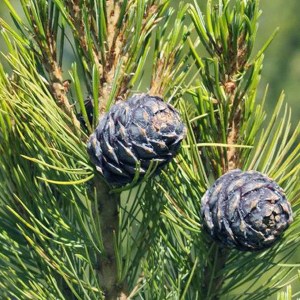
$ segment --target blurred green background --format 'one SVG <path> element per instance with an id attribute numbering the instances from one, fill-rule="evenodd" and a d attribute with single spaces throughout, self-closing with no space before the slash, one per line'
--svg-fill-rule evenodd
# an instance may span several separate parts
<path id="1" fill-rule="evenodd" d="M 300 118 L 300 26 L 300 20 L 299 16 L 300 4 L 299 0 L 290 0 L 285 2 L 281 0 L 261 0 L 261 4 L 262 14 L 260 19 L 256 45 L 258 50 L 278 26 L 279 32 L 266 52 L 259 95 L 263 94 L 267 84 L 269 84 L 269 90 L 267 98 L 267 111 L 268 115 L 272 114 L 272 110 L 282 90 L 284 90 L 286 97 L 286 101 L 292 109 L 293 128 Z M 12 23 L 5 5 L 0 5 L 0 17 L 4 18 L 7 22 Z M 20 11 L 20 0 L 11 0 L 11 4 Z M 3 41 L 0 40 L 0 51 L 6 52 Z M 297 286 L 293 286 L 293 293 L 300 291 L 300 284 Z M 298 252 L 293 259 L 299 262 L 300 254 Z M 206 1 L 199 0 L 200 6 L 205 6 Z M 0 55 L 0 62 L 4 60 Z M 270 299 L 276 299 L 275 295 Z"/>
<path id="2" fill-rule="evenodd" d="M 262 87 L 269 83 L 269 98 L 268 96 L 269 109 L 271 109 L 272 105 L 276 100 L 281 91 L 285 91 L 287 103 L 291 106 L 293 115 L 293 123 L 298 122 L 300 117 L 300 62 L 300 19 L 298 13 L 300 6 L 299 0 L 282 1 L 278 0 L 269 1 L 265 0 L 260 2 L 263 13 L 260 20 L 259 29 L 257 41 L 260 45 L 272 32 L 277 27 L 279 27 L 279 31 L 273 42 L 270 46 L 266 53 L 262 78 Z"/>

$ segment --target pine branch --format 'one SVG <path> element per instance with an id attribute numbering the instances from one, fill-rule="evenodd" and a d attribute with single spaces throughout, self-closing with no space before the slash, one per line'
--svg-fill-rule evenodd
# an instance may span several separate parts
<path id="1" fill-rule="evenodd" d="M 257 19 L 259 15 L 258 7 L 257 3 L 242 3 L 236 4 L 232 10 L 229 6 L 229 1 L 225 1 L 222 5 L 213 8 L 209 1 L 207 5 L 207 15 L 205 20 L 197 5 L 189 10 L 200 39 L 204 43 L 205 47 L 209 54 L 210 58 L 197 59 L 201 68 L 203 68 L 202 75 L 205 87 L 209 93 L 209 97 L 214 99 L 218 104 L 220 112 L 219 119 L 213 120 L 218 128 L 222 128 L 221 134 L 216 133 L 219 137 L 217 142 L 222 142 L 226 144 L 236 144 L 239 139 L 242 116 L 244 108 L 244 96 L 254 90 L 244 86 L 243 78 L 247 78 L 248 74 L 252 72 L 253 65 L 248 62 L 253 46 L 253 41 L 251 40 L 255 34 Z M 220 149 L 220 163 L 222 167 L 222 173 L 239 167 L 239 150 L 233 147 L 227 149 Z M 244 18 L 238 20 L 233 18 L 236 15 L 243 15 Z M 196 52 L 193 45 L 190 43 L 194 57 L 196 58 Z M 255 83 L 258 79 L 252 76 L 251 81 Z"/>
<path id="2" fill-rule="evenodd" d="M 22 3 L 22 7 L 29 23 L 29 27 L 25 26 L 21 20 L 18 25 L 26 29 L 27 32 L 23 32 L 23 38 L 26 39 L 26 34 L 34 37 L 35 45 L 30 45 L 32 46 L 38 61 L 39 61 L 49 76 L 49 87 L 58 105 L 70 118 L 73 128 L 78 136 L 80 136 L 80 124 L 75 115 L 73 109 L 73 107 L 70 103 L 67 96 L 68 88 L 68 82 L 63 79 L 61 66 L 58 61 L 57 46 L 57 28 L 58 16 L 53 22 L 52 18 L 53 16 L 49 8 L 42 2 L 38 4 L 31 0 L 29 4 Z M 11 7 L 7 1 L 4 2 L 11 8 Z M 16 14 L 13 10 L 13 14 L 16 18 Z M 42 19 L 44 22 L 40 23 Z"/>
<path id="3" fill-rule="evenodd" d="M 217 142 L 222 142 L 226 144 L 235 144 L 242 140 L 241 129 L 248 122 L 245 112 L 250 105 L 249 101 L 253 101 L 260 75 L 262 61 L 261 54 L 266 47 L 257 55 L 255 61 L 250 61 L 250 57 L 253 46 L 253 39 L 256 33 L 257 21 L 259 13 L 257 0 L 243 3 L 237 3 L 230 7 L 229 1 L 225 1 L 212 9 L 211 2 L 208 1 L 205 20 L 197 4 L 189 10 L 198 35 L 209 55 L 209 58 L 199 58 L 193 44 L 190 43 L 192 53 L 197 62 L 201 72 L 203 83 L 201 94 L 208 96 L 208 101 L 215 100 L 206 106 L 211 110 L 211 120 L 206 123 L 201 121 L 202 132 L 212 131 L 206 137 L 218 137 Z M 204 156 L 208 156 L 213 164 L 209 163 L 207 170 L 212 167 L 216 177 L 230 170 L 242 166 L 243 162 L 240 158 L 242 151 L 234 146 L 228 148 L 204 152 Z M 222 274 L 225 262 L 223 255 L 218 255 L 206 266 L 204 277 L 209 276 L 215 284 L 223 282 L 222 275 L 215 276 L 215 266 L 219 267 L 217 274 Z M 210 299 L 218 299 L 218 290 L 211 294 L 205 294 Z M 212 109 L 216 103 L 218 107 L 216 117 Z M 233 17 L 237 15 L 243 16 L 240 20 Z M 199 113 L 204 113 L 203 104 Z M 203 294 L 205 293 L 206 285 Z"/>
<path id="4" fill-rule="evenodd" d="M 297 144 L 299 126 L 291 132 L 291 111 L 285 106 L 282 94 L 269 121 L 264 123 L 266 92 L 260 105 L 257 101 L 257 91 L 261 73 L 264 53 L 273 37 L 269 39 L 256 55 L 252 55 L 259 13 L 258 0 L 209 2 L 204 16 L 197 4 L 171 7 L 172 1 L 104 1 L 53 0 L 46 1 L 22 0 L 21 4 L 27 21 L 22 20 L 9 0 L 5 0 L 16 26 L 16 30 L 0 19 L 1 33 L 8 49 L 4 59 L 9 68 L 0 65 L 0 246 L 0 285 L 2 298 L 47 299 L 218 299 L 222 297 L 241 299 L 240 287 L 246 299 L 264 299 L 298 280 L 297 265 L 290 259 L 299 247 L 299 222 L 295 221 L 278 244 L 265 252 L 247 253 L 224 249 L 210 239 L 203 231 L 200 215 L 200 200 L 210 183 L 231 168 L 253 169 L 269 174 L 284 188 L 288 199 L 292 202 L 295 216 L 299 214 L 299 148 Z M 99 117 L 118 99 L 124 100 L 136 90 L 141 90 L 149 85 L 149 92 L 160 95 L 179 109 L 189 131 L 178 156 L 159 176 L 151 180 L 148 176 L 136 187 L 135 183 L 115 190 L 106 184 L 91 164 L 85 142 L 98 123 Z M 68 43 L 75 55 L 70 71 L 65 64 Z M 70 72 L 72 81 L 66 81 L 62 70 Z M 288 288 L 281 297 L 290 296 L 292 291 Z M 267 278 L 262 287 L 258 279 L 263 276 Z M 80 128 L 75 116 L 81 120 Z"/>
<path id="5" fill-rule="evenodd" d="M 100 219 L 99 229 L 101 233 L 103 245 L 103 253 L 99 259 L 98 273 L 99 275 L 99 282 L 103 291 L 106 300 L 121 299 L 127 299 L 126 294 L 127 293 L 124 289 L 124 283 L 119 281 L 118 275 L 119 273 L 117 264 L 116 249 L 115 249 L 119 243 L 116 240 L 118 236 L 119 220 L 118 212 L 120 204 L 120 198 L 119 194 L 111 194 L 108 186 L 103 182 L 102 178 L 95 177 L 95 189 L 98 206 L 95 211 L 95 219 Z"/>

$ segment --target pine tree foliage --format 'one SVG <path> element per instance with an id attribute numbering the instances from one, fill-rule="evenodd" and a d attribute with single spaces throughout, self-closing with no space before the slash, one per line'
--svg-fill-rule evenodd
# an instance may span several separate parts
<path id="1" fill-rule="evenodd" d="M 181 2 L 173 8 L 173 1 L 163 0 L 85 1 L 73 0 L 21 0 L 23 18 L 8 0 L 4 0 L 15 26 L 0 18 L 2 39 L 7 47 L 0 70 L 0 285 L 0 297 L 6 299 L 264 299 L 277 293 L 277 299 L 291 299 L 298 296 L 299 266 L 294 259 L 299 246 L 299 143 L 299 125 L 291 131 L 291 111 L 284 102 L 284 94 L 280 95 L 271 117 L 266 119 L 264 104 L 268 100 L 267 89 L 262 100 L 257 95 L 263 64 L 264 52 L 271 42 L 273 35 L 257 53 L 253 53 L 260 12 L 258 0 L 233 1 L 235 0 L 207 1 L 206 10 L 201 10 L 197 1 L 191 3 Z M 123 100 L 134 93 L 148 91 L 152 94 L 160 95 L 179 110 L 185 121 L 188 133 L 178 157 L 158 176 L 150 180 L 147 175 L 142 183 L 115 189 L 103 182 L 90 162 L 86 149 L 86 140 L 95 128 L 99 118 L 116 100 Z M 222 174 L 234 168 L 260 171 L 273 178 L 284 190 L 293 207 L 295 220 L 280 241 L 274 247 L 262 252 L 249 253 L 226 249 L 212 241 L 202 230 L 200 215 L 200 200 L 207 188 Z M 75 59 L 70 67 L 65 63 L 70 46 Z"/>

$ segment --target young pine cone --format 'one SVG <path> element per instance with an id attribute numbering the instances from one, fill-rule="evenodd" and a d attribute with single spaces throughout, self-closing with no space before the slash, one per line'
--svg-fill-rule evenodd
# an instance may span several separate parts
<path id="1" fill-rule="evenodd" d="M 220 177 L 204 195 L 201 202 L 201 214 L 204 222 L 204 226 L 213 238 L 229 247 L 235 248 L 246 251 L 252 251 L 261 250 L 269 247 L 277 241 L 280 236 L 293 220 L 291 207 L 285 196 L 284 192 L 273 180 L 262 174 L 256 171 L 248 171 L 244 172 L 238 169 L 229 172 Z"/>
<path id="2" fill-rule="evenodd" d="M 152 96 L 145 94 L 134 95 L 134 96 L 123 102 L 119 102 L 111 107 L 110 111 L 101 118 L 95 131 L 91 136 L 87 145 L 88 151 L 92 160 L 95 164 L 97 169 L 109 183 L 117 186 L 121 186 L 132 181 L 137 171 L 139 172 L 139 179 L 143 178 L 152 160 L 157 167 L 155 174 L 157 174 L 176 154 L 185 135 L 185 127 L 181 120 L 177 111 L 171 106 L 164 102 L 161 98 Z M 140 169 L 135 168 L 140 162 Z"/>

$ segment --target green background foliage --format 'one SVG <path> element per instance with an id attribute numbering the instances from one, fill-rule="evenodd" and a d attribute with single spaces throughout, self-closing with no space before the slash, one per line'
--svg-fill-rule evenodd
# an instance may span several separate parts
<path id="1" fill-rule="evenodd" d="M 28 253 L 28 265 L 43 264 L 46 256 L 48 280 L 55 286 L 57 295 L 66 286 L 63 277 L 74 294 L 80 289 L 91 295 L 91 299 L 97 299 L 98 281 L 91 275 L 98 258 L 95 253 L 102 251 L 102 237 L 92 234 L 98 231 L 100 224 L 93 214 L 92 197 L 88 185 L 82 185 L 94 175 L 88 159 L 84 143 L 78 143 L 78 137 L 69 130 L 70 121 L 53 102 L 48 106 L 51 97 L 33 64 L 30 64 L 30 51 L 24 51 L 26 58 L 11 48 L 14 58 L 9 62 L 13 68 L 20 70 L 18 97 L 15 98 L 13 87 L 2 75 L 3 84 L 2 97 L 15 100 L 2 108 L 16 117 L 18 132 L 13 132 L 14 125 L 7 126 L 14 134 L 2 136 L 6 144 L 0 145 L 0 150 L 7 149 L 14 145 L 16 153 L 22 153 L 23 165 L 10 160 L 14 151 L 7 151 L 7 165 L 3 164 L 0 179 L 11 170 L 11 182 L 18 193 L 25 196 L 23 200 L 15 193 L 14 209 L 24 212 L 24 220 L 11 208 L 9 179 L 4 180 L 7 194 L 2 197 L 7 215 L 15 219 L 1 220 L 4 231 L 0 237 L 8 243 L 2 245 L 3 257 L 9 257 L 9 243 L 13 243 L 15 235 L 21 232 L 34 251 Z M 199 91 L 193 87 L 186 92 L 195 102 L 196 112 L 185 102 L 175 103 L 183 113 L 190 130 L 182 150 L 175 163 L 170 165 L 169 172 L 163 172 L 159 179 L 122 194 L 121 227 L 118 238 L 122 241 L 123 248 L 118 249 L 120 270 L 119 278 L 128 277 L 132 285 L 141 267 L 132 260 L 142 260 L 141 265 L 148 282 L 140 284 L 139 299 L 178 299 L 194 299 L 200 281 L 208 286 L 207 295 L 215 295 L 213 278 L 218 278 L 217 267 L 218 248 L 205 246 L 209 243 L 199 238 L 199 199 L 212 178 L 222 175 L 221 167 L 226 147 L 217 147 L 213 142 L 226 142 L 227 118 L 221 126 L 214 114 L 222 118 L 223 109 L 229 114 L 233 111 L 224 100 L 216 111 L 210 101 L 200 101 L 203 97 L 209 100 L 214 91 L 222 100 L 222 92 L 214 87 L 215 71 L 211 66 L 211 78 L 201 70 L 202 79 L 213 82 L 211 91 L 206 87 Z M 297 183 L 295 161 L 298 154 L 293 150 L 293 142 L 288 142 L 289 113 L 284 114 L 283 96 L 278 100 L 281 90 L 285 90 L 287 102 L 293 109 L 294 126 L 299 118 L 299 95 L 297 88 L 300 69 L 299 58 L 299 36 L 297 32 L 300 22 L 296 12 L 296 0 L 283 4 L 278 0 L 270 2 L 265 0 L 260 4 L 263 12 L 253 55 L 261 48 L 278 25 L 281 29 L 266 54 L 258 98 L 258 103 L 263 97 L 266 84 L 270 84 L 267 100 L 270 122 L 263 123 L 265 130 L 253 148 L 253 143 L 262 121 L 263 109 L 255 101 L 256 80 L 247 85 L 247 76 L 241 80 L 245 87 L 247 107 L 243 112 L 246 119 L 242 121 L 243 136 L 236 142 L 244 169 L 255 169 L 267 173 L 288 189 L 288 197 L 298 200 L 294 187 Z M 268 252 L 242 254 L 234 251 L 228 257 L 228 264 L 223 271 L 226 277 L 223 291 L 235 300 L 246 290 L 253 299 L 265 299 L 269 292 L 259 287 L 264 286 L 274 292 L 281 287 L 281 276 L 283 287 L 292 281 L 293 295 L 300 291 L 296 263 L 293 269 L 290 264 L 300 262 L 294 247 L 299 246 L 297 227 L 298 219 L 281 243 Z M 82 107 L 85 91 L 80 91 L 82 78 L 75 65 L 71 66 L 75 56 L 67 46 L 64 64 L 65 77 L 72 76 L 75 87 L 74 92 Z M 42 286 L 47 284 L 37 268 L 28 269 L 28 274 L 37 280 L 31 284 L 36 287 L 36 294 L 47 292 Z M 212 146 L 211 150 L 201 149 L 204 157 L 203 161 L 191 126 L 202 130 L 202 141 Z M 207 260 L 214 276 L 203 278 L 204 272 L 193 273 L 199 265 Z M 257 79 L 261 61 L 260 56 L 249 69 L 253 68 L 253 78 Z M 161 39 L 158 30 L 155 41 L 159 53 L 167 39 Z M 7 261 L 6 269 L 18 263 L 18 250 L 14 261 Z M 9 224 L 14 222 L 24 222 L 14 231 Z M 280 295 L 281 299 L 289 299 L 289 288 Z M 145 91 L 149 85 L 137 86 L 133 85 L 138 91 Z M 7 13 L 1 5 L 2 13 L 7 21 Z M 49 118 L 42 119 L 47 111 L 51 111 Z M 244 76 L 249 71 L 241 67 L 241 72 Z M 203 9 L 207 1 L 198 1 Z M 64 253 L 65 262 L 60 260 L 60 253 Z M 31 121 L 27 124 L 21 120 L 26 117 Z M 218 161 L 215 166 L 209 165 L 212 160 Z M 18 244 L 13 248 L 28 249 Z M 17 1 L 9 1 L 18 9 Z M 163 200 L 155 205 L 150 205 L 158 199 Z M 129 202 L 139 198 L 141 203 Z M 141 257 L 148 251 L 147 260 Z M 284 161 L 290 151 L 289 162 Z M 219 56 L 228 63 L 228 57 Z M 2 50 L 5 54 L 8 50 L 3 46 Z M 141 248 L 131 247 L 137 243 Z M 153 230 L 150 237 L 148 227 Z M 22 281 L 22 270 L 18 270 Z M 73 181 L 74 186 L 65 184 Z M 212 118 L 201 120 L 208 115 Z M 24 138 L 19 142 L 19 134 Z M 31 202 L 28 195 L 36 202 Z M 28 185 L 23 184 L 28 179 Z"/>
<path id="2" fill-rule="evenodd" d="M 271 112 L 282 90 L 284 90 L 286 95 L 286 102 L 292 107 L 294 120 L 300 119 L 300 89 L 299 85 L 300 75 L 300 37 L 299 33 L 300 25 L 300 18 L 296 12 L 299 10 L 299 0 L 290 0 L 284 3 L 280 0 L 276 0 L 270 1 L 266 0 L 262 0 L 260 6 L 263 12 L 261 17 L 255 46 L 258 48 L 268 39 L 277 26 L 280 29 L 271 45 L 267 50 L 264 61 L 264 66 L 260 88 L 262 94 L 266 85 L 269 84 L 267 107 L 269 112 Z M 8 11 L 5 5 L 0 5 L 0 17 L 8 16 Z M 16 8 L 20 7 L 19 0 L 10 0 L 11 4 Z M 5 52 L 5 46 L 0 44 L 0 49 Z M 204 7 L 206 1 L 203 1 L 202 7 Z M 70 65 L 66 62 L 65 66 Z"/>

